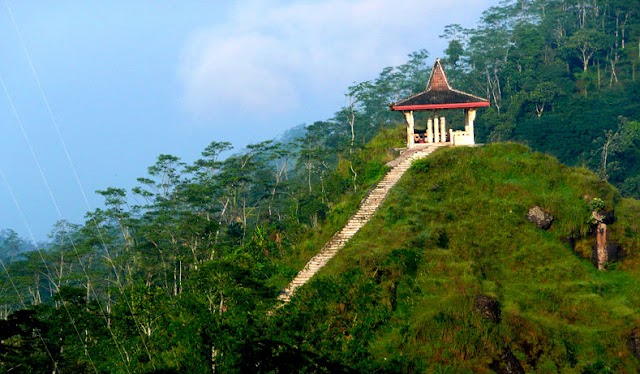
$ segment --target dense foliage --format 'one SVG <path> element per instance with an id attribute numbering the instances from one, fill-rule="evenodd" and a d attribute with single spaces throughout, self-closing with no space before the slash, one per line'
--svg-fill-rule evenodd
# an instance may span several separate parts
<path id="1" fill-rule="evenodd" d="M 87 213 L 85 223 L 58 222 L 47 243 L 36 250 L 10 230 L 0 233 L 0 372 L 366 372 L 382 369 L 387 372 L 467 372 L 497 371 L 515 359 L 526 371 L 633 372 L 639 367 L 640 343 L 638 273 L 640 268 L 637 201 L 621 198 L 640 195 L 640 111 L 636 71 L 639 60 L 640 16 L 637 1 L 526 0 L 507 1 L 486 11 L 476 29 L 447 26 L 443 36 L 450 42 L 443 59 L 452 86 L 490 98 L 493 105 L 477 118 L 478 139 L 487 143 L 516 140 L 582 169 L 572 169 L 518 144 L 497 144 L 480 148 L 443 150 L 414 165 L 372 221 L 290 305 L 271 314 L 278 293 L 350 216 L 368 189 L 388 170 L 384 163 L 395 157 L 405 138 L 401 116 L 388 110 L 387 104 L 422 90 L 429 75 L 428 53 L 424 50 L 411 54 L 405 64 L 384 69 L 377 78 L 348 87 L 349 104 L 332 118 L 295 129 L 282 141 L 266 141 L 232 153 L 230 143 L 212 141 L 198 160 L 187 164 L 175 155 L 161 155 L 131 191 L 112 186 L 96 192 L 104 197 L 104 207 Z M 617 216 L 610 230 L 623 256 L 604 272 L 595 270 L 589 260 L 593 237 L 589 202 L 598 197 Z M 542 231 L 525 221 L 526 209 L 537 204 L 557 217 L 551 230 Z M 487 319 L 476 309 L 478 295 L 501 307 L 499 317 Z M 453 112 L 449 123 L 460 123 L 462 114 Z"/>
<path id="2" fill-rule="evenodd" d="M 632 342 L 637 333 L 640 283 L 640 227 L 636 219 L 640 205 L 636 200 L 621 199 L 617 191 L 586 169 L 564 167 L 557 160 L 515 144 L 498 144 L 481 148 L 446 148 L 423 160 L 417 161 L 393 191 L 372 221 L 355 236 L 332 262 L 275 318 L 282 335 L 317 354 L 342 363 L 359 372 L 489 372 L 517 372 L 516 366 L 527 372 L 636 372 L 640 366 L 638 352 Z M 615 210 L 618 221 L 610 226 L 611 238 L 620 245 L 618 259 L 609 263 L 607 272 L 599 271 L 590 260 L 595 240 L 591 212 L 594 199 L 604 210 Z M 551 229 L 546 232 L 526 220 L 527 211 L 536 205 L 555 216 Z M 512 371 L 502 371 L 511 361 Z M 482 308 L 493 303 L 492 311 Z"/>
<path id="3" fill-rule="evenodd" d="M 443 35 L 449 42 L 444 61 L 453 83 L 490 99 L 493 106 L 479 117 L 477 129 L 481 141 L 517 140 L 541 151 L 551 153 L 567 164 L 588 166 L 619 187 L 626 195 L 640 197 L 638 153 L 640 105 L 636 99 L 640 93 L 638 73 L 640 58 L 640 3 L 636 0 L 543 0 L 529 1 L 506 1 L 482 14 L 480 26 L 474 29 L 464 29 L 458 25 L 448 25 Z"/>

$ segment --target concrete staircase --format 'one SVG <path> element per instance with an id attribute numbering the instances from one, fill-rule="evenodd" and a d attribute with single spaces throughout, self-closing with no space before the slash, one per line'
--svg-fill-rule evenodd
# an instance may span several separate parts
<path id="1" fill-rule="evenodd" d="M 349 220 L 346 225 L 331 238 L 324 246 L 321 251 L 310 260 L 285 289 L 281 291 L 278 299 L 283 305 L 289 302 L 296 289 L 302 286 L 322 268 L 370 219 L 386 197 L 389 191 L 398 181 L 414 160 L 425 157 L 440 147 L 448 145 L 448 143 L 439 143 L 437 144 L 421 144 L 404 152 L 399 157 L 386 164 L 392 168 L 379 183 L 369 192 L 360 205 L 359 209 Z"/>

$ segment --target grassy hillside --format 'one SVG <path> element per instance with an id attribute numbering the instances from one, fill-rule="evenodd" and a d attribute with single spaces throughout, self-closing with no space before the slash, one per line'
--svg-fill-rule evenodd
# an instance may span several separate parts
<path id="1" fill-rule="evenodd" d="M 634 331 L 640 324 L 639 239 L 637 219 L 640 206 L 637 201 L 621 199 L 614 188 L 599 181 L 590 171 L 563 166 L 554 159 L 517 144 L 495 144 L 479 148 L 448 148 L 415 163 L 391 193 L 375 217 L 316 278 L 300 290 L 295 299 L 270 321 L 274 339 L 344 368 L 364 372 L 518 372 L 519 366 L 527 372 L 637 372 L 640 362 L 634 355 Z M 595 197 L 604 200 L 607 210 L 615 209 L 616 222 L 610 225 L 613 240 L 621 246 L 622 258 L 601 272 L 590 262 L 590 249 L 595 243 L 589 203 Z M 526 220 L 528 209 L 536 205 L 555 216 L 551 229 L 544 231 Z"/>

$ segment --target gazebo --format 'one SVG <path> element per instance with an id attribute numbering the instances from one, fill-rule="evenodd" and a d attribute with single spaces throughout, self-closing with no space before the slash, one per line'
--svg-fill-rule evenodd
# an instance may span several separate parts
<path id="1" fill-rule="evenodd" d="M 407 127 L 407 148 L 413 148 L 418 143 L 449 143 L 453 145 L 474 145 L 474 122 L 477 109 L 490 106 L 489 100 L 481 97 L 453 89 L 449 84 L 440 59 L 436 59 L 425 91 L 419 93 L 395 103 L 389 105 L 392 111 L 403 111 Z M 438 119 L 438 110 L 463 109 L 465 114 L 464 130 L 455 130 L 449 129 L 448 134 L 444 115 Z M 429 111 L 435 113 L 427 119 L 426 129 L 424 133 L 415 131 L 413 111 Z"/>

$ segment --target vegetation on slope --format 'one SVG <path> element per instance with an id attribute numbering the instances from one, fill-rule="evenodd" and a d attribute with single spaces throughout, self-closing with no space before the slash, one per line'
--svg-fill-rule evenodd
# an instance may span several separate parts
<path id="1" fill-rule="evenodd" d="M 363 195 L 385 172 L 385 164 L 405 139 L 398 114 L 389 111 L 386 104 L 422 90 L 429 75 L 429 55 L 425 49 L 411 54 L 405 64 L 383 69 L 377 78 L 348 87 L 349 105 L 327 120 L 314 122 L 285 142 L 268 141 L 251 145 L 222 160 L 231 144 L 213 141 L 196 161 L 187 164 L 174 155 L 160 155 L 132 191 L 112 186 L 97 192 L 105 198 L 105 206 L 88 213 L 84 224 L 58 223 L 41 251 L 21 252 L 30 247 L 10 231 L 0 235 L 0 258 L 5 268 L 0 277 L 0 371 L 118 372 L 367 371 L 499 371 L 508 364 L 539 372 L 635 372 L 640 343 L 638 324 L 638 202 L 625 199 L 602 179 L 612 181 L 624 196 L 640 196 L 640 107 L 637 101 L 640 19 L 636 3 L 622 0 L 550 0 L 546 1 L 506 1 L 485 11 L 475 29 L 447 26 L 442 37 L 450 41 L 443 60 L 452 86 L 490 98 L 492 107 L 478 113 L 476 131 L 481 142 L 515 140 L 555 156 L 565 164 L 586 166 L 598 173 L 564 167 L 552 158 L 516 145 L 492 145 L 484 148 L 444 150 L 417 164 L 393 192 L 378 215 L 310 287 L 304 287 L 294 303 L 267 319 L 278 292 L 354 211 Z M 589 202 L 598 196 L 618 219 L 609 229 L 625 255 L 603 273 L 590 264 L 593 241 Z M 524 220 L 527 209 L 537 204 L 557 217 L 550 231 L 540 231 Z M 446 123 L 460 127 L 463 113 L 454 111 Z M 495 306 L 498 302 L 500 312 L 477 312 L 478 305 Z"/>
<path id="2" fill-rule="evenodd" d="M 32 259 L 11 263 L 14 276 L 7 284 L 25 288 L 24 292 L 40 292 L 43 300 L 10 314 L 0 325 L 2 335 L 0 369 L 24 368 L 80 372 L 179 372 L 185 370 L 235 372 L 350 372 L 486 372 L 516 363 L 525 370 L 540 372 L 634 372 L 638 367 L 639 248 L 638 201 L 621 198 L 614 188 L 586 169 L 565 167 L 552 157 L 534 152 L 522 145 L 505 143 L 475 148 L 445 148 L 414 164 L 373 218 L 323 271 L 298 292 L 291 303 L 270 316 L 277 293 L 324 241 L 353 211 L 367 184 L 331 202 L 326 219 L 308 231 L 297 225 L 265 232 L 260 225 L 244 240 L 232 226 L 220 235 L 220 242 L 172 253 L 170 232 L 187 216 L 159 214 L 170 208 L 163 199 L 151 214 L 135 221 L 136 241 L 115 252 L 117 241 L 111 242 L 111 259 L 90 248 L 105 245 L 80 228 L 74 234 L 76 249 L 60 247 L 41 260 L 58 273 L 48 273 Z M 599 272 L 589 259 L 594 240 L 591 214 L 594 198 L 602 199 L 606 210 L 615 210 L 616 222 L 610 225 L 613 240 L 621 246 L 623 257 Z M 372 171 L 368 185 L 381 176 L 383 161 L 389 159 L 387 139 L 379 137 L 358 156 Z M 536 204 L 556 217 L 549 231 L 541 230 L 525 219 L 528 210 Z M 154 251 L 152 233 L 167 233 Z M 40 289 L 29 287 L 41 277 L 58 274 L 59 278 L 39 279 Z M 337 172 L 350 184 L 349 169 Z M 217 225 L 207 232 L 215 239 Z"/>
<path id="3" fill-rule="evenodd" d="M 280 333 L 313 352 L 361 372 L 377 370 L 388 372 L 487 372 L 491 369 L 498 371 L 508 356 L 514 356 L 526 372 L 636 372 L 640 364 L 628 344 L 638 324 L 640 301 L 639 262 L 640 238 L 636 219 L 627 220 L 640 206 L 637 201 L 620 199 L 619 193 L 587 170 L 565 167 L 555 159 L 516 144 L 497 144 L 480 148 L 444 149 L 423 160 L 417 161 L 393 191 L 376 216 L 314 280 L 277 317 Z M 614 240 L 623 244 L 624 259 L 599 272 L 592 263 L 573 250 L 576 239 L 589 240 L 595 246 L 589 203 L 594 198 L 601 198 L 609 209 L 614 209 L 619 220 L 612 225 Z M 555 217 L 551 230 L 544 231 L 526 220 L 528 208 L 538 205 Z M 489 318 L 476 308 L 480 296 L 499 302 L 499 313 Z"/>
<path id="4" fill-rule="evenodd" d="M 383 164 L 395 157 L 394 147 L 401 145 L 404 138 L 403 127 L 383 131 L 366 145 L 336 155 L 335 169 L 317 168 L 324 156 L 318 152 L 305 160 L 303 152 L 297 168 L 286 168 L 285 145 L 268 142 L 251 146 L 247 152 L 218 162 L 216 153 L 228 145 L 214 142 L 203 152 L 203 158 L 187 166 L 174 156 L 161 155 L 134 191 L 138 204 L 132 205 L 126 191 L 115 187 L 98 192 L 106 198 L 106 209 L 88 213 L 86 225 L 58 224 L 49 249 L 30 252 L 9 263 L 0 275 L 0 302 L 3 318 L 0 322 L 0 372 L 16 370 L 54 372 L 142 372 L 173 371 L 218 372 L 251 371 L 258 362 L 267 367 L 333 366 L 319 357 L 307 356 L 307 352 L 292 352 L 287 361 L 270 361 L 271 350 L 282 347 L 284 342 L 272 341 L 264 331 L 268 311 L 273 307 L 278 293 L 304 264 L 351 215 L 366 192 L 389 169 Z"/>

